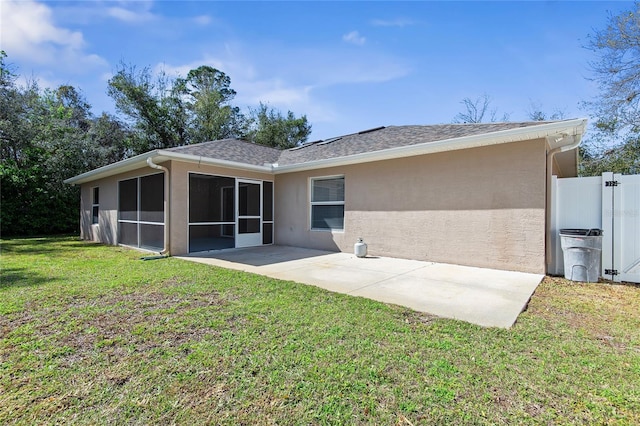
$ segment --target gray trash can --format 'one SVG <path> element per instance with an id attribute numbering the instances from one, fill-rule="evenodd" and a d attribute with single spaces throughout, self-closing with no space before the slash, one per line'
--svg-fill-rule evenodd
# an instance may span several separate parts
<path id="1" fill-rule="evenodd" d="M 602 235 L 602 230 L 598 229 L 560 229 L 561 245 L 563 251 L 564 267 L 564 274 L 566 279 L 585 282 L 597 282 L 600 275 L 601 265 Z"/>

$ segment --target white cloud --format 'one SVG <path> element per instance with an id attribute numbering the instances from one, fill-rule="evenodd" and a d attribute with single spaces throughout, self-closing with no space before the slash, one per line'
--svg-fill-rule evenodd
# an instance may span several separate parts
<path id="1" fill-rule="evenodd" d="M 416 23 L 412 20 L 404 18 L 397 18 L 389 20 L 379 19 L 373 19 L 370 24 L 374 26 L 389 27 L 403 27 L 413 25 Z"/>
<path id="2" fill-rule="evenodd" d="M 360 35 L 358 31 L 352 31 L 342 36 L 342 38 L 345 42 L 357 45 L 364 45 L 366 41 L 365 37 Z"/>
<path id="3" fill-rule="evenodd" d="M 203 26 L 209 25 L 212 21 L 211 17 L 208 15 L 201 15 L 193 18 L 193 21 L 197 24 Z"/>
<path id="4" fill-rule="evenodd" d="M 332 121 L 336 115 L 330 107 L 317 101 L 313 98 L 313 85 L 293 82 L 283 77 L 259 75 L 252 60 L 245 59 L 237 46 L 232 47 L 227 45 L 222 55 L 218 57 L 206 55 L 201 59 L 184 64 L 176 65 L 162 63 L 152 67 L 155 74 L 163 71 L 168 75 L 185 77 L 189 71 L 203 65 L 211 66 L 227 74 L 231 79 L 231 88 L 238 92 L 233 104 L 245 107 L 256 107 L 261 101 L 285 112 L 289 109 L 297 114 L 306 114 L 311 121 Z M 278 74 L 279 70 L 271 69 L 271 73 Z"/>
<path id="5" fill-rule="evenodd" d="M 108 16 L 116 19 L 126 23 L 131 23 L 135 24 L 154 20 L 157 17 L 147 9 L 143 8 L 138 8 L 138 10 L 131 10 L 126 8 L 120 7 L 110 7 L 106 9 L 106 11 Z"/>
<path id="6" fill-rule="evenodd" d="M 135 24 L 151 21 L 157 19 L 157 16 L 151 12 L 153 2 L 149 0 L 128 1 L 124 0 L 123 1 L 113 2 L 118 4 L 106 8 L 103 13 L 110 17 L 126 23 Z M 112 3 L 107 3 L 111 5 Z"/>
<path id="7" fill-rule="evenodd" d="M 97 55 L 83 52 L 86 46 L 82 33 L 64 28 L 55 25 L 52 10 L 44 4 L 31 1 L 3 1 L 0 13 L 2 47 L 10 57 L 20 58 L 36 64 L 45 64 L 58 67 L 67 67 L 76 71 L 105 64 L 104 59 Z"/>
<path id="8" fill-rule="evenodd" d="M 260 102 L 281 105 L 291 105 L 309 101 L 312 86 L 296 86 L 290 85 L 277 78 L 271 79 L 252 81 L 244 81 L 242 85 L 247 91 L 247 95 L 242 95 L 241 99 L 244 99 L 247 104 L 257 104 Z"/>
<path id="9" fill-rule="evenodd" d="M 13 1 L 5 1 L 0 9 L 0 19 L 2 23 L 2 37 L 3 49 L 15 55 L 19 55 L 32 53 L 31 49 L 35 46 L 46 43 L 50 43 L 75 49 L 82 48 L 84 44 L 83 35 L 79 32 L 73 32 L 69 30 L 55 27 L 52 22 L 52 13 L 50 8 L 45 5 L 30 1 L 21 2 Z"/>
<path id="10" fill-rule="evenodd" d="M 123 8 L 117 7 L 112 7 L 107 9 L 107 14 L 111 17 L 124 22 L 131 23 L 136 23 L 151 20 L 152 16 L 148 14 L 140 14 Z"/>
<path id="11" fill-rule="evenodd" d="M 205 54 L 199 59 L 180 64 L 159 63 L 152 68 L 155 73 L 163 71 L 168 75 L 186 77 L 189 71 L 203 65 L 211 66 L 222 71 L 231 78 L 231 86 L 237 93 L 234 103 L 242 107 L 256 107 L 260 101 L 283 111 L 291 110 L 298 114 L 306 114 L 311 122 L 333 122 L 339 119 L 338 108 L 326 95 L 328 90 L 334 90 L 343 85 L 384 82 L 404 77 L 412 71 L 404 62 L 396 57 L 380 52 L 368 52 L 360 49 L 354 54 L 353 50 L 345 47 L 337 49 L 333 46 L 326 48 L 293 49 L 280 45 L 261 45 L 225 44 L 217 47 L 209 46 L 211 54 Z M 298 59 L 293 62 L 287 59 L 293 57 Z"/>

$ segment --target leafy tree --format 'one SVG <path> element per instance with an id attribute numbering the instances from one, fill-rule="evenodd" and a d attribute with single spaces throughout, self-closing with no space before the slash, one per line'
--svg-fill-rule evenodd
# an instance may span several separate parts
<path id="1" fill-rule="evenodd" d="M 0 205 L 0 232 L 4 235 L 28 235 L 48 233 L 78 232 L 78 188 L 62 183 L 67 178 L 148 150 L 216 139 L 247 136 L 256 142 L 273 146 L 290 147 L 307 139 L 310 129 L 305 116 L 297 118 L 290 111 L 286 116 L 262 104 L 249 119 L 230 103 L 236 94 L 230 87 L 230 79 L 222 72 L 210 67 L 200 67 L 189 72 L 186 78 L 170 78 L 164 74 L 155 77 L 148 68 L 138 71 L 133 67 L 122 66 L 110 81 L 108 91 L 115 101 L 117 109 L 131 121 L 127 123 L 105 113 L 93 117 L 90 105 L 79 90 L 69 85 L 42 91 L 35 80 L 24 86 L 17 86 L 17 74 L 6 62 L 7 55 L 0 50 Z"/>
<path id="2" fill-rule="evenodd" d="M 597 113 L 598 121 L 602 125 L 618 129 L 627 128 L 631 131 L 636 132 L 640 131 L 640 3 L 635 3 L 633 8 L 616 16 L 610 16 L 606 28 L 594 31 L 590 36 L 587 48 L 593 51 L 598 58 L 590 64 L 595 80 L 599 84 L 600 92 L 596 100 L 587 104 Z"/>
<path id="3" fill-rule="evenodd" d="M 221 71 L 209 66 L 202 66 L 190 71 L 186 77 L 173 79 L 162 73 L 154 77 L 148 67 L 139 71 L 133 66 L 121 65 L 115 76 L 109 80 L 108 94 L 115 100 L 118 111 L 128 117 L 136 130 L 136 137 L 132 138 L 131 148 L 133 152 L 138 153 L 160 148 L 166 148 L 220 139 L 241 137 L 247 130 L 247 123 L 239 108 L 230 104 L 237 92 L 230 88 L 230 78 Z"/>
<path id="4" fill-rule="evenodd" d="M 598 84 L 600 91 L 596 99 L 585 104 L 595 117 L 595 125 L 586 142 L 582 160 L 583 164 L 581 171 L 583 175 L 599 174 L 603 171 L 611 171 L 621 173 L 639 173 L 638 160 L 640 156 L 640 87 L 640 3 L 635 3 L 631 10 L 623 12 L 618 15 L 609 15 L 608 22 L 604 29 L 596 30 L 591 34 L 586 47 L 595 53 L 597 59 L 590 63 L 594 81 Z"/>
<path id="5" fill-rule="evenodd" d="M 493 122 L 501 121 L 504 122 L 509 120 L 509 114 L 505 113 L 498 119 L 497 109 L 490 108 L 491 103 L 491 99 L 486 93 L 473 100 L 467 97 L 460 102 L 466 110 L 457 114 L 452 121 L 455 123 L 470 123 Z"/>
<path id="6" fill-rule="evenodd" d="M 174 85 L 176 93 L 186 99 L 185 104 L 189 114 L 189 131 L 191 144 L 214 140 L 238 137 L 242 134 L 245 121 L 239 108 L 231 105 L 236 93 L 230 86 L 231 80 L 225 73 L 209 66 L 201 66 L 190 71 L 185 79 L 177 79 Z"/>
<path id="7" fill-rule="evenodd" d="M 188 144 L 185 106 L 181 98 L 176 93 L 173 80 L 163 73 L 154 77 L 148 67 L 138 71 L 135 66 L 127 66 L 122 64 L 117 72 L 108 82 L 108 94 L 114 99 L 117 110 L 131 119 L 137 134 L 132 147 L 137 154 L 154 149 L 174 147 Z"/>
<path id="8" fill-rule="evenodd" d="M 0 50 L 0 87 L 7 87 L 11 86 L 14 82 L 16 78 L 16 76 L 14 72 L 11 68 L 6 62 L 7 55 L 4 50 Z"/>
<path id="9" fill-rule="evenodd" d="M 246 136 L 247 139 L 255 143 L 285 149 L 291 148 L 306 141 L 311 132 L 311 125 L 308 123 L 305 115 L 298 118 L 289 110 L 285 117 L 281 112 L 269 107 L 266 104 L 260 103 L 259 107 L 251 110 L 250 119 L 250 129 Z"/>
<path id="10" fill-rule="evenodd" d="M 78 189 L 62 183 L 64 179 L 103 165 L 120 157 L 127 142 L 127 128 L 120 126 L 121 133 L 114 131 L 114 127 L 119 125 L 112 117 L 104 116 L 97 119 L 93 118 L 90 105 L 76 88 L 65 84 L 54 90 L 40 90 L 36 81 L 22 87 L 15 85 L 16 76 L 5 62 L 6 55 L 1 54 L 0 84 L 0 184 L 2 188 L 0 192 L 0 232 L 4 235 L 27 235 L 48 233 L 75 232 L 78 228 Z"/>
<path id="11" fill-rule="evenodd" d="M 581 176 L 596 176 L 600 175 L 604 172 L 611 172 L 625 174 L 640 174 L 640 134 L 629 134 L 622 143 L 607 147 L 607 143 L 599 139 L 602 135 L 598 133 L 589 138 L 581 148 L 580 153 L 581 159 L 579 172 Z"/>
<path id="12" fill-rule="evenodd" d="M 88 132 L 88 136 L 91 140 L 97 156 L 96 162 L 106 164 L 114 163 L 132 156 L 134 153 L 132 148 L 135 144 L 135 137 L 127 125 L 108 113 L 103 112 L 100 116 L 94 119 Z"/>
<path id="13" fill-rule="evenodd" d="M 119 111 L 130 119 L 137 132 L 130 139 L 129 149 L 134 154 L 158 148 L 163 148 L 230 138 L 246 138 L 256 143 L 284 148 L 294 146 L 306 140 L 312 130 L 305 116 L 297 117 L 290 111 L 285 115 L 261 103 L 259 107 L 250 111 L 248 116 L 243 115 L 238 107 L 231 104 L 237 93 L 231 87 L 231 80 L 225 73 L 210 66 L 203 66 L 190 70 L 185 78 L 170 79 L 164 73 L 154 79 L 149 68 L 138 71 L 132 66 L 122 66 L 109 82 L 109 93 L 113 98 Z"/>

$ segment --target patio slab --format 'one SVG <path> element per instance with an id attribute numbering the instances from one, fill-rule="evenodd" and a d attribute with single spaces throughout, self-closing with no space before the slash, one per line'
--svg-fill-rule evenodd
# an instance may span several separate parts
<path id="1" fill-rule="evenodd" d="M 182 259 L 259 274 L 279 279 L 289 280 L 320 287 L 329 290 L 398 305 L 448 318 L 458 319 L 483 326 L 508 328 L 512 326 L 542 279 L 544 275 L 523 273 L 375 256 L 359 258 L 349 253 L 339 253 L 284 246 L 263 246 L 253 248 L 228 250 L 177 256 Z"/>

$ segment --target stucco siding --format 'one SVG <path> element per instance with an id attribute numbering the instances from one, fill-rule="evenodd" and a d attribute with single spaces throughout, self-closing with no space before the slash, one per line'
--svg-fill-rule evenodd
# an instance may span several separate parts
<path id="1" fill-rule="evenodd" d="M 102 179 L 81 185 L 81 201 L 80 218 L 81 238 L 85 240 L 89 240 L 112 245 L 117 245 L 118 229 L 118 181 L 157 173 L 161 172 L 160 171 L 147 167 L 139 169 Z M 99 188 L 99 220 L 97 225 L 91 224 L 92 218 L 92 190 L 95 186 Z M 169 163 L 162 163 L 163 166 L 170 167 Z"/>
<path id="2" fill-rule="evenodd" d="M 118 181 L 135 177 L 157 173 L 160 171 L 146 167 L 137 170 L 94 181 L 81 186 L 81 205 L 80 218 L 82 239 L 102 242 L 108 244 L 117 244 L 118 226 Z M 170 249 L 172 254 L 178 255 L 187 253 L 188 247 L 188 177 L 190 172 L 250 179 L 273 181 L 273 175 L 246 171 L 240 171 L 227 168 L 174 161 L 170 161 L 160 164 L 169 169 L 171 182 L 170 195 Z M 99 225 L 91 225 L 92 190 L 95 186 L 100 188 Z"/>
<path id="3" fill-rule="evenodd" d="M 275 243 L 279 244 L 332 250 L 351 251 L 358 237 L 365 238 L 371 254 L 539 273 L 544 273 L 545 207 L 545 141 L 537 140 L 348 166 L 277 175 L 275 182 Z M 311 231 L 309 225 L 309 178 L 331 175 L 345 175 L 345 231 Z"/>
<path id="4" fill-rule="evenodd" d="M 358 237 L 362 237 L 369 245 L 370 254 L 539 273 L 545 273 L 545 179 L 546 153 L 544 140 L 534 140 L 390 160 L 276 175 L 177 161 L 161 163 L 171 170 L 170 207 L 170 246 L 172 254 L 180 255 L 188 252 L 188 177 L 190 172 L 241 178 L 274 181 L 274 240 L 275 244 L 351 252 Z M 81 185 L 81 238 L 117 245 L 118 180 L 151 174 L 159 171 L 147 167 Z M 345 231 L 310 231 L 310 179 L 315 177 L 345 175 Z M 91 189 L 97 185 L 100 189 L 99 225 L 91 225 Z"/>

